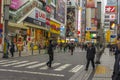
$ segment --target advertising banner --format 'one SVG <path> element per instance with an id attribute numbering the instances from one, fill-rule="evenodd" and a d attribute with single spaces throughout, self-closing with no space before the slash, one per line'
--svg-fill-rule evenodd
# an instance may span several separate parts
<path id="1" fill-rule="evenodd" d="M 59 21 L 64 24 L 65 22 L 65 2 L 62 0 L 57 0 L 57 4 L 56 11 L 55 19 Z"/>
<path id="2" fill-rule="evenodd" d="M 87 0 L 86 7 L 89 8 L 94 8 L 95 6 L 95 0 Z"/>
<path id="3" fill-rule="evenodd" d="M 75 8 L 73 7 L 74 8 L 71 7 L 69 8 L 67 8 L 67 25 L 66 29 L 67 27 L 66 32 L 66 36 L 70 36 L 74 35 L 73 31 L 75 30 Z"/>
<path id="4" fill-rule="evenodd" d="M 106 6 L 105 8 L 105 12 L 108 13 L 116 13 L 117 12 L 116 8 L 117 10 L 116 6 Z"/>
<path id="5" fill-rule="evenodd" d="M 16 10 L 26 3 L 27 2 L 30 0 L 12 0 L 11 3 L 10 8 Z"/>

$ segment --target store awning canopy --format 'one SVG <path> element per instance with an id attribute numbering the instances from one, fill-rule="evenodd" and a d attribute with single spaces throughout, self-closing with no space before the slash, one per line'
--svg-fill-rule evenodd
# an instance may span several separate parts
<path id="1" fill-rule="evenodd" d="M 20 28 L 25 29 L 30 29 L 24 25 L 23 22 L 19 23 L 15 23 L 9 22 L 8 25 L 12 27 Z"/>
<path id="2" fill-rule="evenodd" d="M 33 24 L 26 22 L 24 22 L 24 25 L 30 27 L 36 28 L 48 31 L 49 29 L 45 27 L 41 26 L 40 26 Z"/>

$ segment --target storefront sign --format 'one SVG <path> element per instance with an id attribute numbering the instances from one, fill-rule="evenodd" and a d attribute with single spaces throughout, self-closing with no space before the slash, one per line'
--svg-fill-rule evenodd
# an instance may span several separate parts
<path id="1" fill-rule="evenodd" d="M 116 6 L 106 6 L 105 8 L 105 12 L 108 13 L 115 13 L 116 11 Z"/>
<path id="2" fill-rule="evenodd" d="M 46 13 L 43 11 L 37 8 L 34 8 L 34 11 L 27 17 L 30 17 L 37 20 L 42 22 L 46 22 Z"/>
<path id="3" fill-rule="evenodd" d="M 60 31 L 60 24 L 57 23 L 51 20 L 50 19 L 50 24 L 51 28 L 57 31 Z"/>
<path id="4" fill-rule="evenodd" d="M 36 25 L 45 27 L 45 24 L 47 23 L 41 22 L 39 21 L 29 17 L 27 17 L 24 21 L 35 24 Z"/>

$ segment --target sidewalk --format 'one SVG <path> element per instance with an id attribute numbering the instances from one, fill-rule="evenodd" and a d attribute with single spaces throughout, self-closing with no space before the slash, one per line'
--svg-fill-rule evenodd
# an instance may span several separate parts
<path id="1" fill-rule="evenodd" d="M 21 53 L 21 57 L 30 56 L 32 55 L 32 51 L 30 50 L 28 51 L 22 51 Z M 39 51 L 38 50 L 34 50 L 33 53 L 33 55 L 38 55 L 39 53 Z M 17 52 L 15 52 L 14 55 L 14 57 L 19 57 L 19 53 Z M 45 49 L 42 49 L 40 52 L 40 54 L 44 54 L 45 53 Z M 2 58 L 3 54 L 4 53 L 0 53 L 0 58 Z M 8 57 L 9 55 L 9 58 L 11 58 L 11 54 L 9 53 Z"/>
<path id="2" fill-rule="evenodd" d="M 114 61 L 114 55 L 109 55 L 109 50 L 110 49 L 106 48 L 103 55 L 102 54 L 101 60 L 101 64 L 98 65 L 95 72 L 94 76 L 92 80 L 113 80 L 111 78 L 113 70 L 114 63 L 115 59 Z"/>

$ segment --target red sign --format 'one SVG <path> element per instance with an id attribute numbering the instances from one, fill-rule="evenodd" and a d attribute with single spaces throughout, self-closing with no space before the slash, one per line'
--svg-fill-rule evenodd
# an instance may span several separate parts
<path id="1" fill-rule="evenodd" d="M 105 12 L 108 13 L 115 13 L 116 11 L 116 6 L 106 6 L 105 8 Z"/>
<path id="2" fill-rule="evenodd" d="M 51 7 L 50 6 L 46 6 L 46 11 L 49 13 L 51 13 Z"/>
<path id="3" fill-rule="evenodd" d="M 78 31 L 77 33 L 79 36 L 80 32 L 80 31 Z"/>

